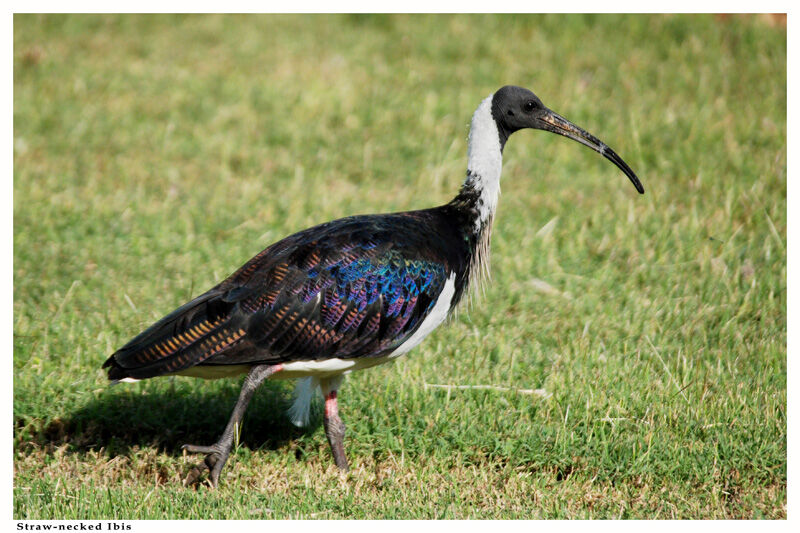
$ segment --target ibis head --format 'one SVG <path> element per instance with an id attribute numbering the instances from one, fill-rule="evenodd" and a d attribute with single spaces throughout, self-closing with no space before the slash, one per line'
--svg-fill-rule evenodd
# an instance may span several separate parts
<path id="1" fill-rule="evenodd" d="M 549 109 L 541 101 L 534 93 L 527 89 L 514 86 L 504 86 L 494 94 L 492 101 L 492 115 L 498 127 L 498 132 L 502 147 L 510 135 L 518 130 L 528 128 L 544 130 L 561 135 L 576 141 L 596 151 L 614 163 L 631 181 L 639 193 L 644 193 L 644 189 L 639 179 L 630 167 L 608 146 L 590 133 Z"/>

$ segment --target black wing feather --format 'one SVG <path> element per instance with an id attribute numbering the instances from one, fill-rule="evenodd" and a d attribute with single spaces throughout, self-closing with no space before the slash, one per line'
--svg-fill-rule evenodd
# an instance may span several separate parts
<path id="1" fill-rule="evenodd" d="M 287 361 L 379 356 L 392 350 L 410 336 L 429 313 L 451 272 L 466 272 L 467 248 L 463 240 L 444 224 L 436 209 L 406 213 L 351 217 L 317 226 L 283 239 L 262 251 L 222 283 L 161 319 L 113 354 L 104 364 L 110 379 L 145 378 L 174 373 L 199 364 L 274 364 Z M 458 298 L 466 280 L 457 279 Z"/>

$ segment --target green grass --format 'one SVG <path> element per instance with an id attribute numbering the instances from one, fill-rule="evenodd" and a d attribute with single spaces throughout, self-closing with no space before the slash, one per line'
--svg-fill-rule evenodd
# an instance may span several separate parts
<path id="1" fill-rule="evenodd" d="M 19 518 L 786 518 L 786 29 L 779 21 L 758 17 L 664 16 L 17 16 L 14 22 L 14 517 Z M 532 88 L 546 104 L 609 143 L 640 175 L 648 193 L 640 197 L 620 171 L 599 155 L 557 136 L 528 131 L 515 134 L 506 146 L 503 191 L 493 234 L 492 283 L 405 359 L 350 376 L 340 395 L 352 472 L 341 477 L 334 468 L 318 415 L 311 429 L 298 431 L 284 416 L 292 395 L 289 383 L 268 383 L 257 394 L 218 491 L 179 483 L 198 458 L 181 456 L 180 444 L 216 440 L 235 401 L 239 382 L 168 378 L 109 388 L 100 366 L 112 351 L 159 317 L 208 288 L 276 239 L 318 222 L 358 213 L 418 209 L 449 201 L 464 178 L 468 118 L 481 99 L 508 82 Z M 435 384 L 504 386 L 513 390 L 444 390 L 425 386 Z M 515 389 L 546 389 L 548 397 L 524 394 Z"/>

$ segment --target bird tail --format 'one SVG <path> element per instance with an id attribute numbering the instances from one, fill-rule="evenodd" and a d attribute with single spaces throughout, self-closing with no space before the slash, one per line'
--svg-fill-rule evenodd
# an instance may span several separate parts
<path id="1" fill-rule="evenodd" d="M 108 369 L 108 378 L 114 382 L 138 380 L 177 372 L 198 364 L 240 342 L 245 333 L 245 329 L 232 324 L 230 318 L 233 305 L 220 299 L 220 292 L 212 289 L 169 314 L 138 335 L 108 358 L 102 367 Z"/>

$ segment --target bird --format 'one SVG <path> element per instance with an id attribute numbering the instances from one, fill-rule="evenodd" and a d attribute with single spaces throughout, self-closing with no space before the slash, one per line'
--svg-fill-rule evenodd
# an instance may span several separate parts
<path id="1" fill-rule="evenodd" d="M 499 198 L 503 150 L 511 134 L 524 129 L 538 129 L 565 136 L 594 150 L 616 165 L 643 195 L 644 187 L 632 169 L 605 143 L 545 106 L 531 90 L 507 84 L 483 99 L 472 116 L 469 133 L 466 176 L 456 196 L 445 205 L 413 211 L 350 216 L 317 225 L 281 239 L 254 256 L 225 280 L 163 317 L 113 353 L 102 365 L 113 384 L 171 375 L 216 378 L 245 374 L 240 393 L 227 424 L 218 440 L 212 445 L 184 444 L 187 453 L 206 454 L 202 464 L 195 468 L 193 482 L 207 471 L 207 483 L 216 488 L 253 393 L 265 380 L 301 378 L 296 401 L 290 410 L 295 421 L 302 424 L 318 388 L 324 397 L 323 425 L 336 467 L 346 473 L 350 467 L 343 447 L 346 427 L 339 414 L 338 393 L 345 374 L 395 360 L 417 346 L 453 312 L 469 287 L 479 284 L 488 274 L 491 230 Z"/>

